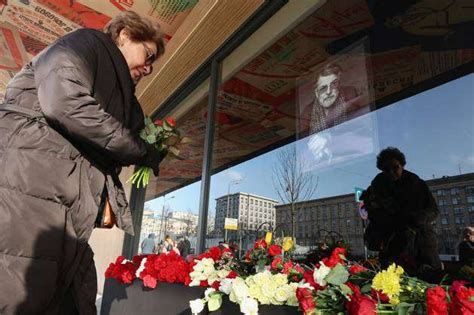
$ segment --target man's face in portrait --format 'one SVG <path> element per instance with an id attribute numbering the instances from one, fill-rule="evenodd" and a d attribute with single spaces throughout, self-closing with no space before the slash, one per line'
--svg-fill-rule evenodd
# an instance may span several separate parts
<path id="1" fill-rule="evenodd" d="M 326 76 L 320 76 L 317 81 L 315 91 L 315 95 L 319 103 L 322 107 L 327 108 L 331 107 L 335 102 L 339 95 L 339 76 L 335 74 L 330 74 Z"/>

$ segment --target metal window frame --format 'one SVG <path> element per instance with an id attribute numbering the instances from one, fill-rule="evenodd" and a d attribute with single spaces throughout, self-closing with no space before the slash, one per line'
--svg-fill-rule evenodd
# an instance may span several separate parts
<path id="1" fill-rule="evenodd" d="M 220 82 L 222 61 L 259 28 L 282 7 L 289 1 L 287 0 L 266 0 L 256 12 L 205 62 L 166 100 L 162 106 L 151 115 L 152 119 L 165 116 L 172 111 L 193 91 L 203 82 L 209 77 L 210 79 L 210 86 L 208 100 L 208 111 L 207 124 L 205 134 L 205 139 L 199 209 L 197 244 L 196 252 L 201 253 L 205 251 L 205 241 L 207 229 L 207 222 L 209 207 L 210 178 L 213 173 L 212 168 L 215 114 L 217 102 L 217 94 Z M 145 200 L 146 189 L 137 189 L 133 185 L 130 200 L 130 207 L 134 210 L 132 215 L 133 217 L 135 236 L 126 235 L 124 241 L 122 252 L 124 256 L 130 258 L 138 252 L 141 226 Z"/>

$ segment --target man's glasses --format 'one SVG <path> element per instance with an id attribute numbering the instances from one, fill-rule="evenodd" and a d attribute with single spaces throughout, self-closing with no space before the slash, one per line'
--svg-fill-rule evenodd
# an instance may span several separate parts
<path id="1" fill-rule="evenodd" d="M 156 59 L 156 54 L 149 48 L 143 43 L 142 43 L 145 49 L 146 54 L 145 65 L 149 66 L 153 64 L 153 63 Z"/>
<path id="2" fill-rule="evenodd" d="M 339 88 L 340 82 L 338 79 L 331 82 L 330 85 L 323 85 L 319 87 L 315 88 L 319 95 L 320 95 L 324 93 L 328 93 L 334 90 Z"/>

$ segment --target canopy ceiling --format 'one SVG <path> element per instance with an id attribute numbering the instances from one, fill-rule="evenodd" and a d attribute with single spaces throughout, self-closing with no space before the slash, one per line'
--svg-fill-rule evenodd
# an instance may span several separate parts
<path id="1" fill-rule="evenodd" d="M 239 27 L 263 4 L 264 0 L 239 0 L 235 1 L 209 0 L 202 1 L 194 0 L 0 0 L 0 101 L 3 100 L 6 84 L 22 66 L 54 40 L 76 29 L 84 27 L 100 29 L 113 17 L 125 10 L 132 10 L 151 19 L 159 22 L 163 29 L 167 43 L 165 55 L 156 62 L 154 73 L 141 82 L 137 88 L 137 94 L 146 113 L 150 114 L 155 110 Z"/>

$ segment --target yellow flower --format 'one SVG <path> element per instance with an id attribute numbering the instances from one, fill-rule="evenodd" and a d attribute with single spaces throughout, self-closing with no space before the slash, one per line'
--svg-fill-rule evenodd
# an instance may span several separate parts
<path id="1" fill-rule="evenodd" d="M 376 276 L 374 277 L 372 285 L 374 289 L 381 291 L 389 297 L 391 304 L 395 305 L 399 303 L 399 299 L 398 297 L 401 291 L 400 278 L 404 271 L 402 267 L 393 264 L 386 269 L 388 270 L 384 270 L 376 274 Z"/>
<path id="2" fill-rule="evenodd" d="M 272 240 L 272 232 L 267 232 L 265 238 L 265 242 L 268 244 L 270 244 Z"/>
<path id="3" fill-rule="evenodd" d="M 283 243 L 282 247 L 284 251 L 288 251 L 292 248 L 293 248 L 294 243 L 292 237 L 286 237 L 283 239 Z"/>

